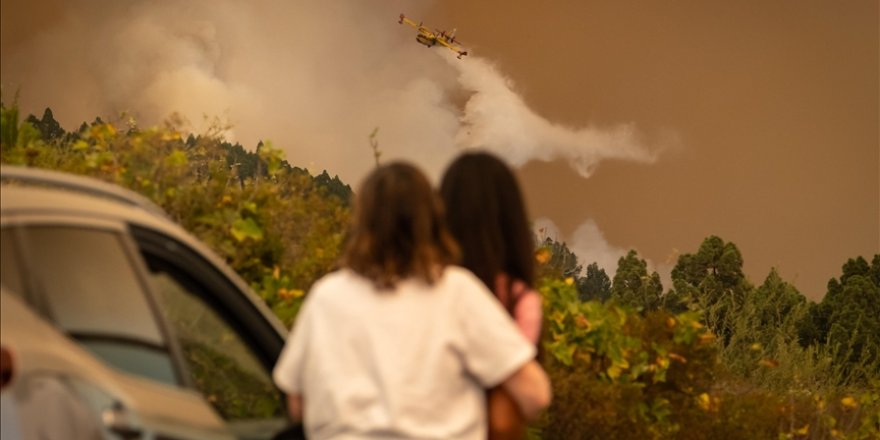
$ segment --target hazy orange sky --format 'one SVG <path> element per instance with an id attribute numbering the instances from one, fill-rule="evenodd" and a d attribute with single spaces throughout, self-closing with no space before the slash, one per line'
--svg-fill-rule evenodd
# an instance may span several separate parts
<path id="1" fill-rule="evenodd" d="M 438 4 L 426 20 L 459 28 L 459 36 L 480 55 L 496 61 L 515 83 L 529 105 L 550 120 L 571 124 L 633 122 L 646 133 L 670 129 L 680 136 L 681 148 L 663 153 L 653 165 L 605 161 L 591 178 L 584 180 L 562 163 L 531 162 L 520 171 L 533 215 L 552 218 L 566 237 L 586 219 L 593 218 L 610 244 L 634 248 L 654 262 L 664 262 L 671 254 L 695 252 L 701 241 L 712 233 L 737 244 L 744 256 L 746 272 L 754 284 L 760 284 L 772 266 L 810 298 L 821 298 L 829 278 L 837 276 L 847 258 L 880 254 L 880 121 L 878 1 L 870 0 L 842 2 L 822 1 L 583 1 L 529 2 L 448 0 Z"/>
<path id="2" fill-rule="evenodd" d="M 500 154 L 518 169 L 533 217 L 554 223 L 563 239 L 588 263 L 599 258 L 611 276 L 617 256 L 634 247 L 666 279 L 677 254 L 695 252 L 704 238 L 714 234 L 739 246 L 750 281 L 759 285 L 773 267 L 811 299 L 822 298 L 827 282 L 848 258 L 880 254 L 880 42 L 877 0 L 609 1 L 446 1 L 198 0 L 160 2 L 145 0 L 0 0 L 0 68 L 4 101 L 18 89 L 22 111 L 39 114 L 49 105 L 66 130 L 99 116 L 111 120 L 123 110 L 145 125 L 156 123 L 178 111 L 198 132 L 204 115 L 224 117 L 234 125 L 227 137 L 252 149 L 260 138 L 275 141 L 291 163 L 319 172 L 325 169 L 354 185 L 374 164 L 366 139 L 377 126 L 384 160 L 412 160 L 436 180 L 446 163 L 463 148 L 484 147 Z M 457 61 L 449 51 L 416 45 L 413 30 L 396 22 L 401 11 L 433 27 L 455 28 L 472 55 Z"/>

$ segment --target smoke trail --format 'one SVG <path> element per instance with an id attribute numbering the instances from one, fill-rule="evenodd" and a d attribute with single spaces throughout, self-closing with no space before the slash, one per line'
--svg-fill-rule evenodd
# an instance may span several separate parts
<path id="1" fill-rule="evenodd" d="M 461 63 L 454 63 L 460 71 L 459 82 L 464 89 L 474 93 L 465 106 L 462 118 L 463 126 L 456 139 L 461 147 L 482 147 L 499 153 L 514 165 L 521 165 L 531 160 L 566 160 L 582 177 L 589 177 L 600 162 L 605 159 L 617 159 L 651 163 L 657 158 L 642 142 L 634 124 L 625 124 L 607 129 L 591 127 L 574 129 L 552 123 L 531 110 L 514 90 L 511 81 L 505 77 L 487 60 L 476 57 Z"/>

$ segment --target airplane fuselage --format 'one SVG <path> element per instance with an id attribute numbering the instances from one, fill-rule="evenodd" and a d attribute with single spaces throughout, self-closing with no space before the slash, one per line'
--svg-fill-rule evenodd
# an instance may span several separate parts
<path id="1" fill-rule="evenodd" d="M 436 46 L 437 40 L 436 38 L 432 38 L 420 33 L 416 36 L 416 40 L 420 43 L 428 47 Z"/>

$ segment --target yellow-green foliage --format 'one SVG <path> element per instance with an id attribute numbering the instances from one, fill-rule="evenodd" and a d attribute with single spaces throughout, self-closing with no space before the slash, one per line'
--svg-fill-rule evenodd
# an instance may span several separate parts
<path id="1" fill-rule="evenodd" d="M 877 438 L 880 428 L 880 393 L 876 384 L 866 390 L 849 394 L 833 389 L 812 391 L 771 389 L 759 386 L 736 374 L 719 361 L 719 341 L 701 322 L 701 316 L 693 311 L 675 314 L 661 310 L 643 314 L 610 302 L 579 302 L 573 279 L 563 281 L 548 277 L 541 287 L 545 318 L 542 361 L 553 383 L 554 399 L 548 412 L 529 434 L 531 438 L 560 439 L 841 439 Z M 771 359 L 756 357 L 751 367 L 757 371 L 771 371 L 780 365 Z"/>
<path id="2" fill-rule="evenodd" d="M 146 129 L 120 128 L 115 124 L 98 121 L 77 133 L 50 141 L 40 140 L 40 132 L 27 122 L 17 125 L 17 110 L 3 108 L 3 126 L 4 136 L 0 158 L 5 163 L 58 170 L 91 176 L 135 190 L 161 206 L 170 217 L 211 247 L 233 267 L 289 326 L 301 303 L 304 293 L 316 279 L 330 271 L 338 256 L 349 215 L 347 201 L 332 196 L 307 173 L 286 165 L 279 150 L 266 143 L 258 149 L 259 161 L 264 171 L 253 176 L 240 176 L 237 164 L 228 162 L 229 153 L 218 136 L 203 136 L 186 141 L 174 124 Z"/>
<path id="3" fill-rule="evenodd" d="M 702 396 L 709 396 L 717 357 L 714 338 L 699 321 L 699 316 L 691 312 L 674 315 L 664 312 L 652 312 L 643 317 L 637 312 L 614 304 L 594 301 L 580 302 L 573 282 L 549 280 L 541 288 L 545 310 L 545 323 L 543 341 L 543 362 L 553 380 L 554 400 L 543 425 L 544 438 L 666 438 L 679 432 L 688 421 L 681 418 L 683 414 L 700 410 Z"/>

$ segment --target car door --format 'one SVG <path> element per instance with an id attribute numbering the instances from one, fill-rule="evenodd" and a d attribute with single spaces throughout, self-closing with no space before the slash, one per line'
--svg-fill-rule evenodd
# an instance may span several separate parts
<path id="1" fill-rule="evenodd" d="M 35 214 L 3 219 L 3 283 L 18 284 L 22 291 L 19 295 L 43 318 L 65 333 L 94 356 L 113 368 L 110 375 L 98 371 L 91 377 L 80 377 L 92 386 L 112 396 L 114 407 L 95 409 L 103 413 L 97 417 L 107 423 L 106 432 L 124 433 L 129 438 L 149 437 L 187 439 L 218 439 L 235 437 L 202 395 L 189 382 L 182 351 L 163 316 L 151 290 L 152 283 L 139 252 L 131 239 L 126 225 L 118 222 L 66 216 Z"/>
<path id="2" fill-rule="evenodd" d="M 272 381 L 271 370 L 284 344 L 283 336 L 265 308 L 261 306 L 220 268 L 199 251 L 177 238 L 146 227 L 131 226 L 132 235 L 146 264 L 159 309 L 170 328 L 170 333 L 181 348 L 187 383 L 203 395 L 227 423 L 231 431 L 239 438 L 270 438 L 288 426 L 283 396 Z"/>

